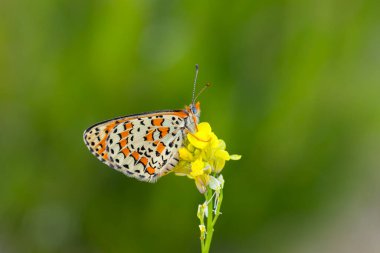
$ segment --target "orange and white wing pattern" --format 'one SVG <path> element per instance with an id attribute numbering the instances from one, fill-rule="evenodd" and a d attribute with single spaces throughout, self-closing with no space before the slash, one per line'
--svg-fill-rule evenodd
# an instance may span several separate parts
<path id="1" fill-rule="evenodd" d="M 147 182 L 154 182 L 162 176 L 170 172 L 173 167 L 178 163 L 179 159 L 178 150 L 183 144 L 188 122 L 193 121 L 186 110 L 175 110 L 171 111 L 161 111 L 149 113 L 132 115 L 113 119 L 96 124 L 87 129 L 84 133 L 84 140 L 87 147 L 100 161 L 130 177 Z"/>

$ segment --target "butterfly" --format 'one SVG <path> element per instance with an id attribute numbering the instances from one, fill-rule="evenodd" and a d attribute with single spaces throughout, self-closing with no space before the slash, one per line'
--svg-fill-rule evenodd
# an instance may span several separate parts
<path id="1" fill-rule="evenodd" d="M 119 117 L 98 123 L 88 128 L 83 135 L 84 141 L 91 153 L 108 166 L 129 176 L 145 182 L 155 182 L 161 177 L 169 173 L 176 166 L 179 161 L 179 150 L 183 145 L 186 138 L 186 134 L 196 132 L 200 116 L 200 103 L 195 101 L 199 95 L 208 85 L 201 90 L 196 97 L 194 97 L 197 78 L 198 74 L 198 64 L 196 67 L 192 103 L 181 110 L 167 110 L 150 112 Z"/>

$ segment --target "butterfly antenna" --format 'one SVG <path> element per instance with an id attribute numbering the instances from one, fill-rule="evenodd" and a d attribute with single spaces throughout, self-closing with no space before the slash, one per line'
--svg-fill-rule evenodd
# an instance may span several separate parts
<path id="1" fill-rule="evenodd" d="M 192 102 L 193 106 L 196 98 L 195 96 L 197 76 L 198 77 L 199 66 L 197 63 L 195 66 L 195 76 L 193 88 Z"/>
<path id="2" fill-rule="evenodd" d="M 206 83 L 206 84 L 199 92 L 195 98 L 194 101 L 197 100 L 197 99 L 199 96 L 201 94 L 208 88 L 211 86 L 211 83 Z"/>

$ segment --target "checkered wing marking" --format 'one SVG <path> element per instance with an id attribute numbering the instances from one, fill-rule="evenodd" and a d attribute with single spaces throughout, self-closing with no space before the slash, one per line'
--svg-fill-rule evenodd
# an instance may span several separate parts
<path id="1" fill-rule="evenodd" d="M 182 111 L 164 111 L 147 114 L 143 114 L 124 117 L 119 118 L 100 123 L 91 127 L 85 131 L 84 136 L 85 143 L 91 152 L 100 160 L 112 168 L 122 172 L 128 176 L 133 177 L 139 180 L 149 182 L 154 182 L 160 177 L 170 172 L 173 167 L 178 163 L 178 149 L 182 146 L 184 136 L 186 112 Z"/>

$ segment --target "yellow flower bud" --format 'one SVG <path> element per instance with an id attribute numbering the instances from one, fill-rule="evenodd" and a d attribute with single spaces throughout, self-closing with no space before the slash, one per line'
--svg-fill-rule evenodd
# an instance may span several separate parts
<path id="1" fill-rule="evenodd" d="M 179 154 L 181 159 L 183 160 L 190 161 L 194 160 L 192 153 L 189 153 L 191 152 L 187 149 L 183 147 L 179 149 Z"/>
<path id="2" fill-rule="evenodd" d="M 230 155 L 230 159 L 233 160 L 240 160 L 242 156 L 241 155 L 233 154 L 235 155 Z"/>
<path id="3" fill-rule="evenodd" d="M 220 150 L 220 149 L 216 151 L 214 155 L 215 155 L 215 157 L 220 159 L 227 160 L 227 161 L 230 160 L 230 157 L 227 151 L 223 150 Z"/>
<path id="4" fill-rule="evenodd" d="M 205 239 L 206 233 L 206 229 L 205 225 L 201 224 L 203 225 L 199 225 L 200 233 L 200 239 L 203 240 Z"/>
<path id="5" fill-rule="evenodd" d="M 204 163 L 201 158 L 200 158 L 195 161 L 191 163 L 191 170 L 190 175 L 194 178 L 203 174 L 204 172 L 204 170 L 203 170 L 205 166 Z"/>

